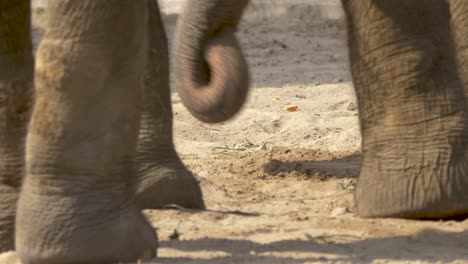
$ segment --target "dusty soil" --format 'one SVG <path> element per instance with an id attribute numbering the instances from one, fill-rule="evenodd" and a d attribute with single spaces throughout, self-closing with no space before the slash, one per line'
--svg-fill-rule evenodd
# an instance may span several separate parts
<path id="1" fill-rule="evenodd" d="M 361 219 L 355 215 L 353 193 L 360 162 L 360 137 L 355 99 L 349 75 L 343 18 L 337 1 L 311 1 L 290 1 L 287 5 L 280 1 L 273 5 L 255 4 L 248 13 L 239 34 L 251 67 L 254 88 L 245 109 L 233 120 L 219 125 L 209 125 L 198 122 L 183 108 L 177 95 L 173 95 L 176 143 L 183 160 L 200 178 L 209 211 L 201 212 L 177 209 L 145 212 L 160 235 L 159 259 L 149 263 L 343 263 L 468 263 L 468 221 L 414 221 L 394 219 Z M 0 255 L 0 263 L 15 263 L 15 253 Z M 166 16 L 168 32 L 172 32 L 175 16 Z M 284 109 L 293 105 L 299 107 L 293 113 Z"/>

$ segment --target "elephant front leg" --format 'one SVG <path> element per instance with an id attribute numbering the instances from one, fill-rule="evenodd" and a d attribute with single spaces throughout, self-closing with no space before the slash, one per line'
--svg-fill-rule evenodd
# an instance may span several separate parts
<path id="1" fill-rule="evenodd" d="M 144 1 L 96 0 L 49 0 L 48 30 L 38 50 L 35 73 L 36 96 L 26 141 L 26 173 L 19 199 L 16 223 L 16 249 L 23 264 L 84 263 L 105 263 L 128 262 L 155 255 L 157 240 L 154 230 L 134 204 L 136 178 L 134 164 L 140 117 L 142 72 L 145 66 L 147 7 Z"/>
<path id="2" fill-rule="evenodd" d="M 433 0 L 389 0 L 342 0 L 347 16 L 352 75 L 358 99 L 362 138 L 363 161 L 355 196 L 359 214 L 363 216 L 374 217 L 441 218 L 468 213 L 468 164 L 467 160 L 468 120 L 463 87 L 458 77 L 455 56 L 450 34 L 450 15 L 447 1 Z"/>
<path id="3" fill-rule="evenodd" d="M 181 206 L 192 208 L 204 208 L 204 203 L 199 184 L 192 173 L 185 167 L 175 150 L 173 142 L 173 120 L 169 83 L 169 65 L 167 41 L 157 2 L 152 0 L 148 1 L 149 11 L 148 43 L 149 47 L 144 82 L 143 110 L 141 120 L 139 138 L 137 147 L 136 164 L 138 172 L 137 205 L 143 209 L 159 208 L 169 204 L 177 204 Z"/>
<path id="4" fill-rule="evenodd" d="M 24 165 L 24 142 L 26 135 L 26 130 L 32 98 L 33 62 L 32 48 L 30 33 L 30 6 L 28 0 L 0 1 L 0 252 L 14 250 L 14 225 L 19 188 Z"/>

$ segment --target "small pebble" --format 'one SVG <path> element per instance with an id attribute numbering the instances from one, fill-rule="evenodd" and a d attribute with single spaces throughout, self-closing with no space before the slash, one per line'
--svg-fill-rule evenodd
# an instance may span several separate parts
<path id="1" fill-rule="evenodd" d="M 345 215 L 348 211 L 346 207 L 340 207 L 333 209 L 333 211 L 331 212 L 331 216 L 335 216 L 333 217 Z"/>

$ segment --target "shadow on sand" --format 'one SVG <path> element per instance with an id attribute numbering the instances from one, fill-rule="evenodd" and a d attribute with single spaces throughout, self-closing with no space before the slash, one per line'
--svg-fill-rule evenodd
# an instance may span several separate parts
<path id="1" fill-rule="evenodd" d="M 217 257 L 206 260 L 198 260 L 204 263 L 300 263 L 315 261 L 334 263 L 342 262 L 361 263 L 371 263 L 376 260 L 403 261 L 451 262 L 457 260 L 468 261 L 468 231 L 456 232 L 447 232 L 431 229 L 426 229 L 415 235 L 380 238 L 366 238 L 352 237 L 346 242 L 325 242 L 318 240 L 286 240 L 263 244 L 256 243 L 249 240 L 210 239 L 210 238 L 180 241 L 166 241 L 161 243 L 162 247 L 175 249 L 186 252 L 207 251 L 225 252 L 231 257 Z M 157 263 L 194 263 L 195 259 L 187 258 L 159 258 Z"/>

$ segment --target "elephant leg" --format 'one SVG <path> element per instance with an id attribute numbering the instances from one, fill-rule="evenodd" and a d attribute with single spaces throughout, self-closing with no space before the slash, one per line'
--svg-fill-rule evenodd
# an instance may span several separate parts
<path id="1" fill-rule="evenodd" d="M 30 5 L 28 0 L 18 0 L 12 1 L 0 0 L 0 252 L 14 249 L 14 223 L 18 193 L 24 166 L 24 142 L 32 97 L 33 63 L 32 47 L 30 33 Z"/>
<path id="2" fill-rule="evenodd" d="M 447 1 L 437 0 L 358 0 L 342 0 L 347 19 L 351 69 L 359 106 L 359 114 L 362 137 L 363 160 L 355 195 L 358 211 L 361 216 L 372 217 L 444 218 L 468 213 L 468 171 L 467 152 L 468 120 L 463 86 L 457 72 L 455 54 L 450 34 L 451 30 L 449 6 Z"/>
<path id="3" fill-rule="evenodd" d="M 167 40 L 158 5 L 157 0 L 148 0 L 149 16 L 148 39 L 149 46 L 147 58 L 148 58 L 144 80 L 144 86 L 143 109 L 136 157 L 138 174 L 137 204 L 141 209 L 160 208 L 168 204 L 177 204 L 185 207 L 196 208 L 204 208 L 204 203 L 199 184 L 193 175 L 183 164 L 175 150 L 173 142 L 173 119 L 169 83 L 169 65 Z"/>
<path id="4" fill-rule="evenodd" d="M 451 16 L 451 20 L 452 36 L 456 53 L 457 65 L 458 70 L 460 78 L 463 84 L 465 95 L 465 101 L 468 101 L 468 2 L 463 0 L 449 0 Z M 468 104 L 466 104 L 467 109 L 468 108 Z"/>
<path id="5" fill-rule="evenodd" d="M 136 175 L 134 164 L 140 119 L 140 112 L 142 92 L 141 82 L 146 60 L 147 1 L 95 0 L 49 0 L 48 27 L 37 54 L 35 73 L 36 96 L 26 139 L 26 169 L 17 209 L 15 245 L 22 264 L 90 263 L 105 263 L 128 262 L 155 255 L 157 240 L 154 230 L 135 205 Z"/>

